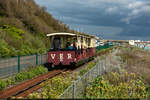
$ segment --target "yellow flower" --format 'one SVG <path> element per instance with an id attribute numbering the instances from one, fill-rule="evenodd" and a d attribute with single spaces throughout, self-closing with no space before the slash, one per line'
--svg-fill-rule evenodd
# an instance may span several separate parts
<path id="1" fill-rule="evenodd" d="M 41 98 L 40 94 L 38 94 L 37 93 L 36 98 Z"/>
<path id="2" fill-rule="evenodd" d="M 10 97 L 10 99 L 17 99 L 15 98 L 17 97 L 14 96 Z"/>
<path id="3" fill-rule="evenodd" d="M 106 82 L 103 80 L 100 82 L 103 84 Z"/>
<path id="4" fill-rule="evenodd" d="M 29 94 L 28 97 L 31 98 L 33 97 L 33 94 Z"/>
<path id="5" fill-rule="evenodd" d="M 136 75 L 135 74 L 135 73 L 132 73 L 130 74 L 134 79 Z"/>
<path id="6" fill-rule="evenodd" d="M 23 99 L 23 97 L 18 97 L 15 99 Z"/>

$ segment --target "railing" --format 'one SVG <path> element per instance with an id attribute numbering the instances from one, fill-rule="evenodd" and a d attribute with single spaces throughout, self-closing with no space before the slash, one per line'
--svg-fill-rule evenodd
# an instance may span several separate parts
<path id="1" fill-rule="evenodd" d="M 32 66 L 35 67 L 33 66 L 40 65 L 46 63 L 47 63 L 48 59 L 48 58 L 47 54 L 44 54 L 40 55 L 35 55 L 25 56 L 21 56 L 10 58 L 0 59 L 0 77 L 2 78 L 10 76 L 19 72 L 23 70 L 24 69 L 26 69 Z"/>
<path id="2" fill-rule="evenodd" d="M 97 50 L 106 49 L 112 47 L 112 45 L 106 44 L 102 46 L 97 46 L 96 48 Z"/>
<path id="3" fill-rule="evenodd" d="M 84 97 L 86 94 L 86 87 L 90 86 L 90 85 L 96 77 L 102 74 L 103 73 L 112 71 L 114 69 L 120 69 L 120 64 L 118 63 L 119 64 L 114 64 L 112 60 L 113 59 L 119 60 L 118 59 L 120 58 L 114 55 L 119 51 L 116 50 L 113 55 L 112 57 L 114 58 L 108 57 L 107 57 L 103 60 L 98 63 L 96 63 L 98 64 L 86 73 L 80 78 L 74 82 L 73 83 L 72 85 L 65 90 L 63 94 L 61 94 L 59 98 L 62 99 L 69 99 L 72 98 L 70 99 L 78 98 L 76 99 L 80 98 L 84 98 Z"/>
<path id="4" fill-rule="evenodd" d="M 150 47 L 145 46 L 142 44 L 135 44 L 135 46 L 140 48 L 146 51 L 150 51 Z"/>

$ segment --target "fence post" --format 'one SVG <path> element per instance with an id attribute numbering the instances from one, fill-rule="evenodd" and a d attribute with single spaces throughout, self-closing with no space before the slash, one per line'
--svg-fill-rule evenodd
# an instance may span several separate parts
<path id="1" fill-rule="evenodd" d="M 38 54 L 36 54 L 36 65 L 38 65 Z"/>
<path id="2" fill-rule="evenodd" d="M 99 61 L 97 64 L 97 76 L 99 76 Z"/>
<path id="3" fill-rule="evenodd" d="M 102 74 L 102 60 L 99 64 L 99 75 Z"/>
<path id="4" fill-rule="evenodd" d="M 100 61 L 99 63 L 98 61 L 97 66 L 98 64 L 97 69 L 98 77 L 100 75 L 99 66 Z"/>
<path id="5" fill-rule="evenodd" d="M 86 77 L 88 76 L 85 76 L 82 81 L 83 87 L 83 97 L 86 97 L 86 90 L 87 84 Z M 87 74 L 86 73 L 86 75 L 87 75 Z"/>
<path id="6" fill-rule="evenodd" d="M 74 83 L 73 81 L 72 92 L 72 99 L 76 98 L 75 97 L 75 92 L 74 87 Z"/>
<path id="7" fill-rule="evenodd" d="M 20 72 L 20 56 L 18 56 L 18 72 Z"/>
<path id="8" fill-rule="evenodd" d="M 105 62 L 104 60 L 106 59 L 104 59 L 102 63 L 102 74 L 104 72 Z"/>

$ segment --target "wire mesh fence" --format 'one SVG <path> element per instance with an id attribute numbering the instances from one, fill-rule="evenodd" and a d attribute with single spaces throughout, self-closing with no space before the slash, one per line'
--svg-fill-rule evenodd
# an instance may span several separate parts
<path id="1" fill-rule="evenodd" d="M 135 46 L 144 50 L 145 51 L 150 51 L 150 46 L 149 45 L 147 46 L 148 45 L 139 44 L 135 44 Z"/>
<path id="2" fill-rule="evenodd" d="M 12 75 L 13 73 L 17 73 L 18 71 L 18 61 L 17 63 L 18 59 L 17 57 L 13 58 L 0 60 L 0 77 L 6 77 Z"/>
<path id="3" fill-rule="evenodd" d="M 106 49 L 112 47 L 112 45 L 106 44 L 102 46 L 97 46 L 96 49 L 99 50 Z"/>
<path id="4" fill-rule="evenodd" d="M 76 98 L 74 99 L 84 98 L 84 97 L 86 94 L 86 87 L 90 86 L 90 85 L 94 80 L 97 77 L 103 73 L 107 72 L 111 72 L 113 69 L 120 68 L 120 64 L 118 63 L 119 64 L 114 64 L 112 60 L 111 62 L 111 59 L 118 59 L 118 57 L 114 55 L 113 54 L 113 58 L 109 57 L 107 57 L 103 60 L 98 62 L 95 67 L 94 67 L 73 83 L 72 85 L 65 90 L 63 94 L 61 94 L 59 98 L 62 99 L 68 99 L 72 98 L 72 99 Z M 115 51 L 114 54 L 118 52 L 116 51 Z"/>
<path id="5" fill-rule="evenodd" d="M 10 58 L 4 59 L 0 59 L 0 77 L 3 78 L 10 76 L 19 72 L 23 70 L 25 70 L 32 66 L 33 66 L 33 67 L 37 65 L 41 65 L 45 63 L 47 63 L 48 59 L 48 58 L 47 54 L 43 54 L 41 55 L 35 55 L 25 56 L 21 56 Z"/>
<path id="6" fill-rule="evenodd" d="M 38 61 L 37 59 L 38 63 L 39 64 L 41 65 L 44 64 L 48 62 L 48 54 L 44 54 L 42 55 L 38 55 Z"/>

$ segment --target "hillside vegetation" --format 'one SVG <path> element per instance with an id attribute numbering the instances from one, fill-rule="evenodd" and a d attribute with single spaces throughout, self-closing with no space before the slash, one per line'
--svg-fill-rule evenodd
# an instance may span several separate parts
<path id="1" fill-rule="evenodd" d="M 69 32 L 73 32 L 74 34 L 74 31 L 69 29 L 66 25 L 57 20 L 52 17 L 52 15 L 47 12 L 45 7 L 40 7 L 33 1 L 35 0 L 0 0 L 0 58 L 4 57 L 8 57 L 20 55 L 28 55 L 38 53 L 45 53 L 49 46 L 49 40 L 46 36 L 46 34 L 54 32 L 63 32 L 61 31 Z"/>

